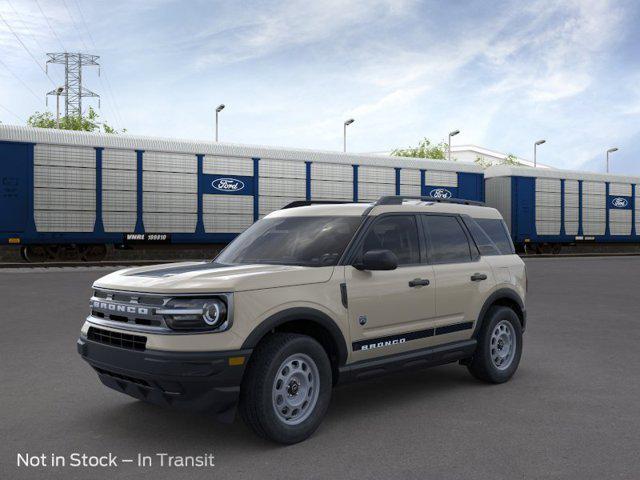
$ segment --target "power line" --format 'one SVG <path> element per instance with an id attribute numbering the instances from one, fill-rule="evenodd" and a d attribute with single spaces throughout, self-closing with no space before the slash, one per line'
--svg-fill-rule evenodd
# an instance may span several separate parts
<path id="1" fill-rule="evenodd" d="M 15 14 L 17 19 L 19 20 L 22 25 L 29 36 L 33 38 L 34 41 L 37 45 L 40 50 L 44 52 L 45 50 L 24 20 L 16 8 L 12 4 L 11 0 L 6 0 L 6 1 Z"/>
<path id="2" fill-rule="evenodd" d="M 80 15 L 81 20 L 85 27 L 86 33 L 87 33 L 89 38 L 96 49 L 97 49 L 96 43 L 95 42 L 88 27 L 87 23 L 84 17 L 82 10 L 78 1 L 74 0 L 74 2 L 78 11 Z"/>
<path id="3" fill-rule="evenodd" d="M 41 6 L 38 0 L 34 0 L 37 5 L 39 9 L 49 28 L 54 36 L 55 37 L 62 48 L 62 50 L 66 52 L 67 50 L 59 37 L 53 28 L 49 20 Z"/>
<path id="4" fill-rule="evenodd" d="M 104 84 L 100 75 L 99 80 L 104 89 L 108 91 L 107 99 L 112 107 L 113 113 L 116 118 L 114 119 L 120 128 L 122 128 L 122 117 L 120 113 L 117 98 L 114 94 L 108 77 L 106 69 L 104 69 L 105 80 Z M 91 33 L 79 3 L 77 0 L 73 0 L 79 13 L 80 18 L 85 31 L 94 48 L 98 50 L 96 43 Z"/>
<path id="5" fill-rule="evenodd" d="M 84 41 L 75 21 L 67 4 L 66 0 L 62 0 L 65 8 L 70 19 L 75 30 L 77 35 L 85 49 L 86 50 L 88 51 L 89 49 L 87 45 Z"/>
<path id="6" fill-rule="evenodd" d="M 0 103 L 0 108 L 1 108 L 7 112 L 12 115 L 16 118 L 21 122 L 25 122 L 26 123 L 24 119 L 6 107 L 1 104 Z"/>
<path id="7" fill-rule="evenodd" d="M 6 0 L 7 3 L 13 11 L 16 17 L 20 22 L 25 30 L 27 35 L 32 38 L 41 52 L 43 53 L 46 51 L 36 36 L 24 20 L 21 15 L 11 2 L 11 0 Z"/>
<path id="8" fill-rule="evenodd" d="M 40 101 L 41 99 L 21 78 L 16 74 L 0 59 L 0 65 L 4 66 L 5 69 L 17 80 L 37 99 Z"/>
<path id="9" fill-rule="evenodd" d="M 0 13 L 0 18 L 5 24 L 14 36 L 29 55 L 40 69 L 50 81 L 54 87 L 57 87 L 55 83 L 48 74 L 29 49 L 24 43 L 19 36 L 13 29 L 4 17 Z"/>

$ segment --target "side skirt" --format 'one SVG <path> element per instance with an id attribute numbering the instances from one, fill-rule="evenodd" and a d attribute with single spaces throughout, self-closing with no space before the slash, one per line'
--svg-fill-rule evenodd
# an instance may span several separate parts
<path id="1" fill-rule="evenodd" d="M 461 341 L 397 354 L 374 359 L 361 361 L 340 367 L 338 384 L 341 384 L 370 378 L 401 370 L 425 368 L 455 362 L 470 357 L 474 353 L 477 343 L 475 339 Z"/>

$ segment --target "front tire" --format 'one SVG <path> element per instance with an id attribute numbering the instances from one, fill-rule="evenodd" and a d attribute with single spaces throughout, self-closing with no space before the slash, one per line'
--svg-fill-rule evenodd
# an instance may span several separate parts
<path id="1" fill-rule="evenodd" d="M 246 424 L 260 436 L 284 444 L 293 444 L 307 439 L 317 429 L 324 417 L 331 399 L 332 377 L 331 364 L 323 347 L 314 339 L 305 335 L 289 333 L 275 333 L 261 342 L 255 350 L 242 383 L 240 399 L 240 414 Z"/>
<path id="2" fill-rule="evenodd" d="M 521 358 L 523 342 L 522 335 L 522 328 L 518 316 L 512 309 L 502 306 L 493 306 L 487 313 L 478 335 L 478 347 L 467 368 L 474 377 L 480 380 L 491 383 L 504 383 L 512 377 L 517 369 Z"/>

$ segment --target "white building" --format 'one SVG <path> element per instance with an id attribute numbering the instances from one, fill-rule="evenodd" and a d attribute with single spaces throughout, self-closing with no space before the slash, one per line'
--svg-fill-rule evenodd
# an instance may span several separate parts
<path id="1" fill-rule="evenodd" d="M 451 148 L 451 156 L 458 161 L 471 163 L 475 162 L 477 158 L 481 158 L 484 162 L 490 162 L 494 164 L 499 164 L 507 158 L 508 154 L 499 152 L 475 145 L 453 145 Z M 533 167 L 533 161 L 527 160 L 517 157 L 518 162 L 525 166 Z M 553 168 L 538 162 L 537 165 L 538 168 Z"/>
<path id="2" fill-rule="evenodd" d="M 453 145 L 451 148 L 451 157 L 457 161 L 467 163 L 475 163 L 476 159 L 480 158 L 485 162 L 490 162 L 493 164 L 499 164 L 507 158 L 508 154 L 489 149 L 487 148 L 469 144 L 470 145 Z M 533 167 L 533 161 L 528 160 L 517 157 L 516 160 L 523 166 Z M 378 155 L 382 155 L 386 156 L 391 155 L 391 151 L 386 151 L 382 152 L 368 152 L 368 154 Z M 547 169 L 554 168 L 537 162 L 537 167 L 539 168 Z"/>

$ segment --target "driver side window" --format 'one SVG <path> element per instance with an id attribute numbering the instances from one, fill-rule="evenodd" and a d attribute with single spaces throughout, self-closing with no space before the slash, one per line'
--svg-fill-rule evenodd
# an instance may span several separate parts
<path id="1" fill-rule="evenodd" d="M 407 265 L 420 263 L 420 253 L 417 226 L 414 215 L 392 215 L 378 219 L 367 233 L 360 254 L 360 259 L 366 251 L 383 249 L 392 251 L 398 258 L 398 265 Z"/>

